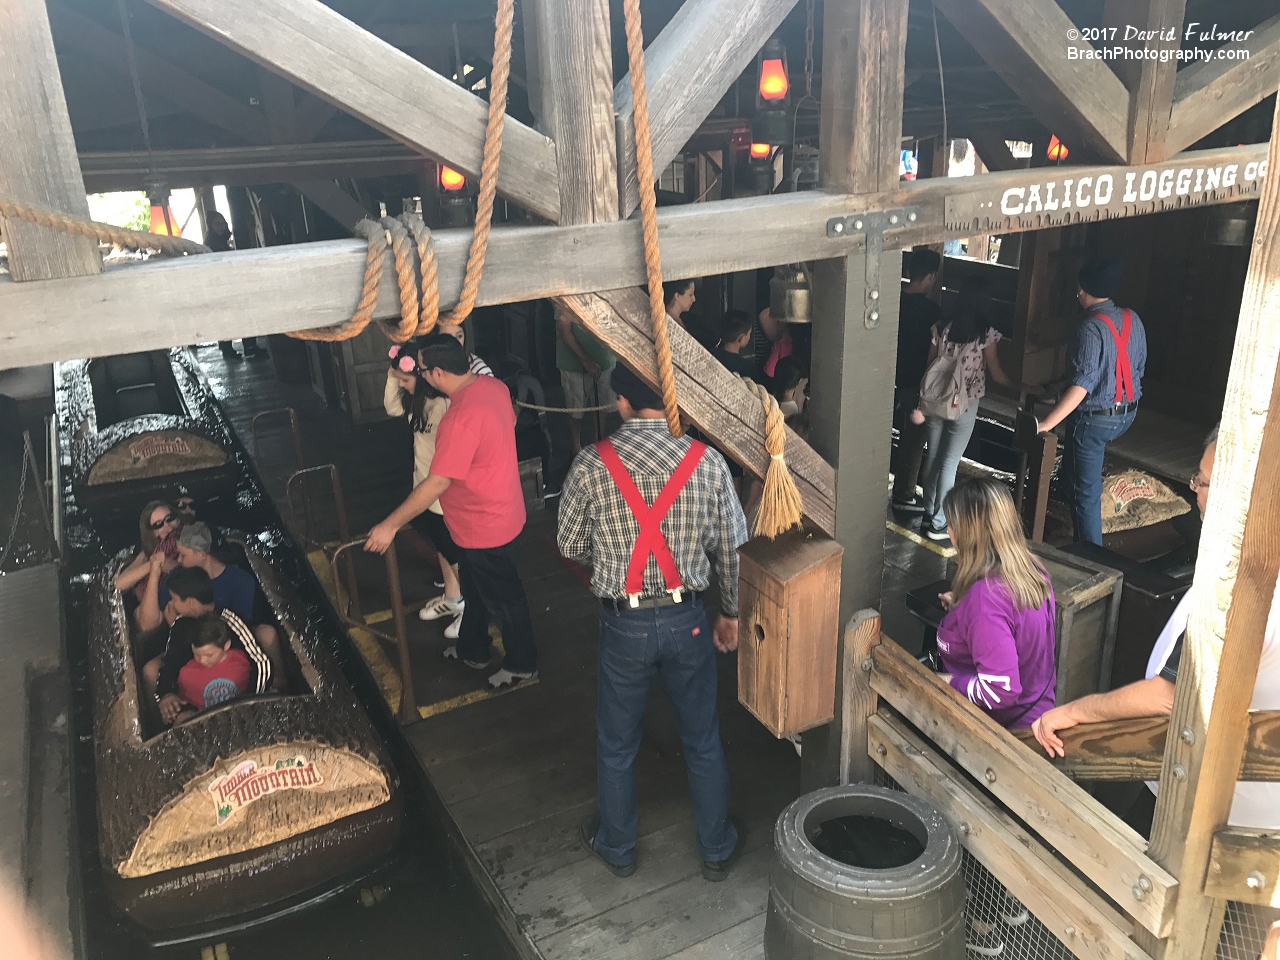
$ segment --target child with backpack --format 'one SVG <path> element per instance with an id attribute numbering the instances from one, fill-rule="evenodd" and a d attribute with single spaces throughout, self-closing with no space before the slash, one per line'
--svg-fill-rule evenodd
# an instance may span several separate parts
<path id="1" fill-rule="evenodd" d="M 934 326 L 927 369 L 921 383 L 918 407 L 912 414 L 913 422 L 925 424 L 928 448 L 923 467 L 924 512 L 923 531 L 931 540 L 946 541 L 948 537 L 942 503 L 955 484 L 957 469 L 975 426 L 980 399 L 985 396 L 987 375 L 1004 386 L 1027 389 L 1009 379 L 1000 366 L 996 345 L 1002 336 L 990 323 L 992 309 L 989 282 L 977 276 L 964 280 L 948 318 Z"/>

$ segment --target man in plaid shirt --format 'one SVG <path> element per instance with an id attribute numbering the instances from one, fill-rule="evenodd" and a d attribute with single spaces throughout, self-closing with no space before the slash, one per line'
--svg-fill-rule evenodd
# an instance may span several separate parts
<path id="1" fill-rule="evenodd" d="M 617 365 L 612 383 L 624 423 L 607 442 L 584 448 L 574 460 L 560 497 L 558 543 L 562 555 L 592 567 L 592 590 L 601 600 L 597 722 L 598 812 L 580 824 L 580 839 L 620 878 L 634 874 L 638 820 L 634 766 L 643 731 L 643 720 L 653 680 L 661 676 L 676 715 L 686 756 L 704 878 L 722 881 L 742 843 L 741 831 L 728 814 L 728 773 L 718 726 L 716 653 L 737 650 L 738 548 L 747 538 L 746 522 L 723 455 L 687 438 L 670 436 L 659 397 L 627 368 Z M 700 596 L 711 584 L 713 570 L 719 590 L 720 612 L 712 627 Z"/>

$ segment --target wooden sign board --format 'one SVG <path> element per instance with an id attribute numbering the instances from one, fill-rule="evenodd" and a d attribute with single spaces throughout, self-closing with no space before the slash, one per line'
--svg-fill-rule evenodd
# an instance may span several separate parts
<path id="1" fill-rule="evenodd" d="M 944 205 L 944 223 L 949 230 L 963 230 L 976 234 L 1000 234 L 1176 210 L 1184 207 L 1258 198 L 1268 165 L 1264 149 L 1254 159 L 1208 164 L 1175 160 L 1151 165 L 1091 168 L 1087 174 L 1077 167 L 1046 167 L 1038 181 L 995 188 L 981 186 L 981 178 L 975 178 L 975 190 L 947 195 Z"/>

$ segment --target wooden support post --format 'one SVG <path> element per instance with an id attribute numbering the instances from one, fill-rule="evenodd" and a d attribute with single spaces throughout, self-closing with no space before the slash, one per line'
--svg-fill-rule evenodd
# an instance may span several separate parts
<path id="1" fill-rule="evenodd" d="M 880 605 L 883 570 L 884 515 L 891 442 L 891 423 L 901 269 L 900 249 L 869 252 L 865 248 L 844 258 L 819 261 L 813 273 L 811 444 L 836 470 L 835 537 L 843 547 L 840 622 L 848 622 L 856 610 Z M 825 4 L 820 132 L 821 186 L 863 195 L 892 190 L 898 183 L 908 5 L 906 0 L 854 0 Z M 802 789 L 838 782 L 840 772 L 842 720 L 839 714 L 832 724 L 805 733 L 802 760 Z M 869 293 L 877 290 L 877 320 L 870 320 Z M 837 684 L 837 706 L 843 704 L 842 681 Z M 837 666 L 837 681 L 844 680 L 843 659 Z M 853 743 L 848 750 L 866 749 Z"/>
<path id="2" fill-rule="evenodd" d="M 1248 713 L 1280 563 L 1280 476 L 1273 465 L 1280 463 L 1280 302 L 1276 295 L 1280 279 L 1280 183 L 1270 179 L 1263 185 L 1253 248 L 1237 331 L 1193 589 L 1193 606 L 1180 663 L 1171 727 L 1180 735 L 1168 738 L 1150 845 L 1151 856 L 1180 878 L 1182 888 L 1170 938 L 1162 947 L 1165 960 L 1203 960 L 1214 956 L 1225 903 L 1204 891 L 1213 835 L 1226 825 L 1245 746 Z M 1280 136 L 1271 141 L 1269 164 L 1280 163 Z"/>
<path id="3" fill-rule="evenodd" d="M 44 0 L 6 0 L 0 7 L 0 76 L 4 94 L 0 96 L 0 194 L 88 219 L 88 207 Z M 16 281 L 90 275 L 102 271 L 97 242 L 21 221 L 0 218 L 0 232 L 7 244 L 9 271 Z M 7 318 L 12 322 L 32 323 L 34 319 L 11 313 Z"/>
<path id="4" fill-rule="evenodd" d="M 880 616 L 877 610 L 870 608 L 857 611 L 846 626 L 843 641 L 843 703 L 839 713 L 841 719 L 840 784 L 871 783 L 875 766 L 867 751 L 867 720 L 878 710 L 878 698 L 870 685 L 871 650 L 880 643 Z"/>
<path id="5" fill-rule="evenodd" d="M 1246 828 L 1227 828 L 1214 833 L 1205 893 L 1216 898 L 1273 907 L 1280 905 L 1280 833 Z"/>
<path id="6" fill-rule="evenodd" d="M 560 224 L 570 225 L 618 219 L 618 192 L 611 33 L 608 0 L 537 0 L 525 9 L 527 20 L 535 20 L 538 104 L 533 105 L 540 129 L 555 141 L 560 193 Z"/>
<path id="7" fill-rule="evenodd" d="M 1156 162 L 1164 158 L 1178 61 L 1173 59 L 1163 62 L 1157 59 L 1120 59 L 1114 62 L 1116 73 L 1130 94 L 1127 133 L 1127 155 L 1130 164 Z M 1181 47 L 1186 0 L 1106 0 L 1103 17 L 1104 28 L 1116 29 L 1116 45 L 1153 54 L 1176 51 Z M 1136 28 L 1145 39 L 1126 39 L 1128 28 Z"/>

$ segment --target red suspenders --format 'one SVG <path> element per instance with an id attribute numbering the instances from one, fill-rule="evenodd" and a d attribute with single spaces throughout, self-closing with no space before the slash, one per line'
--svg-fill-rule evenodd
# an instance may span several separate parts
<path id="1" fill-rule="evenodd" d="M 632 606 L 636 606 L 643 591 L 644 573 L 650 554 L 654 555 L 668 590 L 679 603 L 683 587 L 682 580 L 660 526 L 675 500 L 686 485 L 706 450 L 706 445 L 697 441 L 693 442 L 675 471 L 660 492 L 652 507 L 647 504 L 610 441 L 606 439 L 596 443 L 597 451 L 641 529 L 629 562 L 624 588 Z"/>
<path id="2" fill-rule="evenodd" d="M 1105 323 L 1116 345 L 1117 351 L 1115 374 L 1116 389 L 1114 403 L 1130 402 L 1134 400 L 1134 392 L 1132 372 L 1127 349 L 1131 331 L 1131 310 L 1122 309 L 1122 326 L 1118 333 L 1112 320 L 1101 312 L 1093 314 Z"/>

